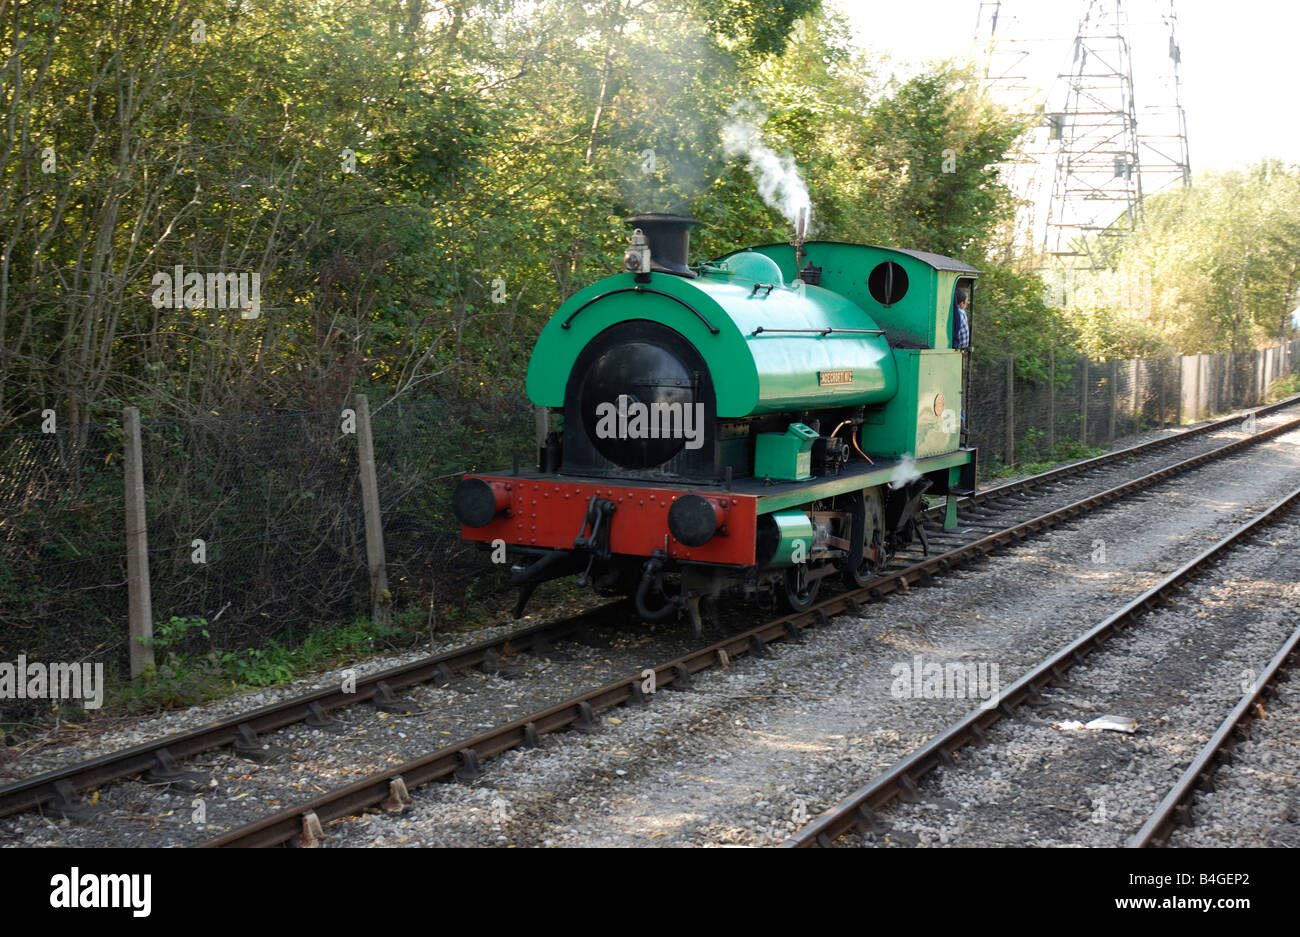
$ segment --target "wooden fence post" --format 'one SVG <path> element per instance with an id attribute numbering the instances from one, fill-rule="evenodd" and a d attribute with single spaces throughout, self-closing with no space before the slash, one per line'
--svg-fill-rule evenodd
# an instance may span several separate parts
<path id="1" fill-rule="evenodd" d="M 372 608 L 372 620 L 377 627 L 387 627 L 391 622 L 391 594 L 389 593 L 373 444 L 373 436 L 368 401 L 365 394 L 359 393 L 354 396 L 357 419 L 358 461 L 363 503 L 366 549 Z"/>
<path id="2" fill-rule="evenodd" d="M 1049 454 L 1055 451 L 1055 354 L 1054 345 L 1049 350 L 1049 375 L 1047 443 Z"/>
<path id="3" fill-rule="evenodd" d="M 127 406 L 123 412 L 124 444 L 124 488 L 125 492 L 128 584 L 129 658 L 131 679 L 138 679 L 146 669 L 155 666 L 155 656 L 152 644 L 152 616 L 147 535 L 147 524 L 143 476 L 142 445 L 139 409 Z"/>
<path id="4" fill-rule="evenodd" d="M 1006 450 L 1005 465 L 1015 465 L 1015 430 L 1014 407 L 1014 357 L 1009 353 L 1006 357 L 1006 410 L 1005 443 Z"/>
<path id="5" fill-rule="evenodd" d="M 1117 378 L 1117 363 L 1114 359 L 1109 364 L 1109 371 L 1107 379 L 1108 395 L 1108 441 L 1113 442 L 1116 435 L 1117 392 L 1116 388 Z"/>
<path id="6" fill-rule="evenodd" d="M 1086 354 L 1081 357 L 1081 388 L 1080 392 L 1081 402 L 1080 406 L 1081 418 L 1080 443 L 1086 447 L 1088 438 L 1088 403 L 1089 361 Z"/>

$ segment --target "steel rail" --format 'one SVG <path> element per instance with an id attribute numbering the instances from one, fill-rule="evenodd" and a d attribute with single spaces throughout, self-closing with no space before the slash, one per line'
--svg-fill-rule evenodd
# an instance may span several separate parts
<path id="1" fill-rule="evenodd" d="M 1060 682 L 1064 673 L 1150 610 L 1166 602 L 1183 588 L 1183 583 L 1241 541 L 1300 505 L 1299 488 L 1183 565 L 1114 614 L 1025 673 L 986 707 L 973 711 L 808 824 L 781 845 L 788 848 L 827 846 L 853 829 L 882 832 L 876 812 L 894 799 L 915 800 L 919 778 L 940 765 L 955 765 L 954 754 L 965 745 L 983 745 L 987 740 L 986 729 L 1003 718 L 1013 717 L 1017 706 L 1039 704 L 1041 690 Z"/>
<path id="2" fill-rule="evenodd" d="M 380 703 L 394 702 L 391 692 L 426 682 L 449 679 L 455 674 L 476 667 L 494 668 L 501 657 L 522 649 L 544 651 L 546 642 L 596 624 L 605 618 L 630 610 L 631 602 L 626 600 L 601 606 L 568 619 L 529 626 L 507 634 L 357 678 L 354 692 L 345 692 L 342 687 L 318 690 L 141 744 L 24 779 L 0 787 L 0 817 L 52 804 L 71 807 L 74 793 L 151 771 L 165 775 L 175 773 L 178 760 L 235 743 L 300 722 L 320 725 L 330 712 L 373 700 Z"/>
<path id="3" fill-rule="evenodd" d="M 619 705 L 646 703 L 642 671 L 422 756 L 226 833 L 202 845 L 211 847 L 280 845 L 292 841 L 309 844 L 325 823 L 351 816 L 367 808 L 385 804 L 399 811 L 410 788 L 452 775 L 468 780 L 481 774 L 481 760 L 521 746 L 536 746 L 543 735 L 573 727 L 594 732 L 598 715 Z M 769 642 L 801 639 L 802 630 L 828 622 L 833 615 L 859 613 L 862 601 L 874 601 L 894 592 L 907 592 L 910 586 L 1022 541 L 1033 535 L 1235 451 L 1300 428 L 1299 418 L 1169 466 L 882 577 L 860 589 L 842 593 L 795 614 L 780 617 L 653 667 L 655 688 L 689 685 L 691 675 L 749 653 L 766 654 Z"/>
<path id="4" fill-rule="evenodd" d="M 1288 679 L 1288 670 L 1300 662 L 1300 628 L 1297 628 L 1270 662 L 1266 669 L 1243 696 L 1138 832 L 1126 844 L 1126 848 L 1141 848 L 1165 844 L 1175 825 L 1192 826 L 1191 802 L 1196 789 L 1213 790 L 1213 777 L 1219 765 L 1231 760 L 1231 750 L 1241 741 L 1249 737 L 1248 723 L 1256 717 L 1265 699 L 1275 694 L 1277 682 Z"/>
<path id="5" fill-rule="evenodd" d="M 518 646 L 560 637 L 587 626 L 593 616 L 609 614 L 624 603 L 613 603 L 571 619 L 527 627 L 493 639 L 358 678 L 355 694 L 326 690 L 316 691 L 128 748 L 0 786 L 0 817 L 49 805 L 69 806 L 77 793 L 149 771 L 165 774 L 175 771 L 175 761 L 237 742 L 244 727 L 254 734 L 270 732 L 300 722 L 312 722 L 333 711 L 370 700 L 390 690 L 397 690 L 492 662 L 489 653 L 508 654 Z M 1243 418 L 1241 412 L 1203 425 L 989 488 L 959 500 L 959 506 L 977 506 L 1048 482 L 1227 427 Z M 1300 403 L 1300 394 L 1251 411 L 1258 416 Z M 945 506 L 941 504 L 928 510 L 932 516 L 940 517 Z"/>

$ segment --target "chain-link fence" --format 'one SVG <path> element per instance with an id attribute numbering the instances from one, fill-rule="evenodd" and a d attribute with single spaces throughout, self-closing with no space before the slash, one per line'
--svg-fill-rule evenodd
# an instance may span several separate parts
<path id="1" fill-rule="evenodd" d="M 163 624 L 175 619 L 203 619 L 216 647 L 257 646 L 269 639 L 354 615 L 366 582 L 365 549 L 357 474 L 356 436 L 343 433 L 338 410 L 224 419 L 142 421 L 141 425 L 153 618 Z"/>
<path id="2" fill-rule="evenodd" d="M 337 627 L 372 611 L 356 411 L 341 410 L 188 420 L 144 420 L 140 428 L 155 644 L 191 655 L 260 647 L 272 639 L 289 645 L 324 627 Z M 111 679 L 128 679 L 128 573 L 123 431 L 118 423 L 0 434 L 0 660 L 102 661 Z M 522 397 L 499 397 L 458 406 L 442 401 L 391 400 L 375 406 L 370 420 L 391 612 L 405 631 L 420 632 L 500 584 L 475 547 L 461 543 L 449 496 L 462 473 L 531 464 L 536 456 L 534 410 Z M 1071 446 L 1097 445 L 1148 427 L 1188 422 L 1262 401 L 1268 385 L 1300 366 L 1300 342 L 1261 352 L 1125 362 L 1091 362 L 1071 354 L 1053 355 L 1037 380 L 1026 380 L 1006 363 L 973 366 L 966 409 L 971 438 L 985 466 L 1071 456 Z M 35 713 L 32 703 L 0 699 L 0 722 L 20 721 Z"/>
<path id="3" fill-rule="evenodd" d="M 124 669 L 127 657 L 125 532 L 121 426 L 115 425 L 83 425 L 52 430 L 0 434 L 0 661 L 16 668 L 21 659 L 99 660 Z M 0 722 L 20 722 L 35 715 L 43 704 L 23 697 L 14 686 L 0 698 Z"/>
<path id="4" fill-rule="evenodd" d="M 445 610 L 471 602 L 488 581 L 499 585 L 499 577 L 485 577 L 484 558 L 477 547 L 461 542 L 459 523 L 451 513 L 451 492 L 466 472 L 497 470 L 517 464 L 526 467 L 536 464 L 534 408 L 525 397 L 483 400 L 466 407 L 454 407 L 440 401 L 392 402 L 377 409 L 373 417 L 375 455 L 389 584 L 395 610 L 413 624 L 419 614 L 430 628 L 438 625 Z"/>
<path id="5" fill-rule="evenodd" d="M 172 651 L 195 658 L 262 646 L 271 639 L 290 646 L 323 627 L 334 627 L 371 614 L 356 408 L 189 420 L 142 420 L 140 430 L 153 630 L 159 666 Z M 98 662 L 110 680 L 123 684 L 129 676 L 127 528 L 122 425 L 108 424 L 0 434 L 0 662 Z M 460 474 L 535 460 L 533 409 L 525 398 L 484 399 L 461 407 L 444 401 L 391 401 L 375 408 L 371 424 L 392 609 L 410 622 L 425 622 L 467 601 L 486 578 L 482 557 L 462 541 L 450 509 L 450 494 Z M 50 702 L 0 698 L 0 725 L 27 721 Z"/>

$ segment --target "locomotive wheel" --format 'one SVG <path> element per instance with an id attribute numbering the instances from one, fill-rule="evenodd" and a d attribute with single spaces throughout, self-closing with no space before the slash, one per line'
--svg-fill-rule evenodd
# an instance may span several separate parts
<path id="1" fill-rule="evenodd" d="M 848 588 L 862 588 L 875 578 L 889 561 L 885 554 L 882 536 L 883 526 L 883 514 L 880 497 L 877 488 L 855 493 L 854 512 L 863 511 L 865 546 L 876 548 L 878 560 L 874 562 L 864 555 L 862 562 L 856 570 L 845 570 L 842 574 L 842 580 Z"/>
<path id="2" fill-rule="evenodd" d="M 888 558 L 884 557 L 882 562 L 877 563 L 864 556 L 862 563 L 857 570 L 844 572 L 842 576 L 844 584 L 850 588 L 862 588 L 880 575 L 880 571 L 888 562 Z M 873 544 L 869 544 L 877 549 L 879 555 L 883 555 L 884 548 L 878 533 Z"/>
<path id="3" fill-rule="evenodd" d="M 801 612 L 812 606 L 815 602 L 821 586 L 822 578 L 807 581 L 804 575 L 808 568 L 808 564 L 802 564 L 787 570 L 784 576 L 783 587 L 780 592 L 786 607 L 793 612 Z"/>

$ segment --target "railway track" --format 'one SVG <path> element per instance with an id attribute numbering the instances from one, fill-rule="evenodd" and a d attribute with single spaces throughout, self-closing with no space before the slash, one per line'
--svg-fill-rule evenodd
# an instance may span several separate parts
<path id="1" fill-rule="evenodd" d="M 1194 826 L 1193 803 L 1197 790 L 1214 790 L 1213 779 L 1217 767 L 1231 760 L 1233 750 L 1239 742 L 1250 738 L 1249 723 L 1259 715 L 1265 702 L 1276 694 L 1277 683 L 1288 679 L 1289 671 L 1300 662 L 1300 626 L 1291 635 L 1234 707 L 1196 757 L 1179 778 L 1143 826 L 1126 844 L 1130 849 L 1165 845 L 1175 826 Z"/>
<path id="2" fill-rule="evenodd" d="M 39 808 L 58 814 L 77 811 L 76 794 L 118 780 L 144 774 L 157 781 L 171 781 L 183 775 L 180 761 L 228 745 L 256 757 L 266 734 L 299 723 L 322 728 L 332 725 L 331 712 L 365 703 L 374 703 L 379 710 L 400 711 L 405 707 L 396 693 L 411 686 L 432 681 L 446 682 L 455 675 L 476 668 L 493 672 L 504 659 L 519 651 L 547 654 L 552 643 L 571 635 L 602 626 L 618 616 L 631 614 L 631 603 L 623 600 L 560 621 L 543 623 L 356 679 L 355 686 L 322 689 L 204 725 L 0 787 L 0 817 Z"/>
<path id="3" fill-rule="evenodd" d="M 492 671 L 513 654 L 523 651 L 546 654 L 552 643 L 628 615 L 626 603 L 614 603 L 570 619 L 518 629 L 500 637 L 356 679 L 355 691 L 324 689 L 0 787 L 0 817 L 32 809 L 75 816 L 78 793 L 142 774 L 157 782 L 184 783 L 183 761 L 203 752 L 232 745 L 250 757 L 257 757 L 267 734 L 297 723 L 325 727 L 332 712 L 364 702 L 400 713 L 404 704 L 396 695 L 405 688 L 432 681 L 446 682 L 451 676 L 475 668 Z M 952 548 L 935 557 L 900 556 L 886 575 L 863 590 L 830 598 L 800 615 L 789 616 L 745 632 L 655 670 L 656 685 L 666 687 L 707 665 L 700 660 L 718 659 L 718 651 L 729 657 L 760 649 L 768 641 L 796 636 L 798 629 L 856 607 L 857 603 L 906 589 L 969 559 L 1012 544 L 1069 516 L 1075 504 L 971 540 L 979 527 L 1011 508 L 1022 508 L 1031 503 L 1026 496 L 1052 490 L 1092 474 L 1152 456 L 1163 450 L 1239 424 L 1243 416 L 1234 415 L 1182 432 L 982 491 L 958 505 L 967 522 L 967 542 L 955 544 L 937 527 L 943 506 L 930 509 L 930 518 L 941 545 Z M 1265 439 L 1295 424 L 1286 424 L 1144 475 L 1135 482 L 1109 489 L 1095 498 L 1115 498 Z M 473 774 L 476 758 L 496 753 L 494 740 L 480 735 L 461 743 L 462 755 L 449 773 L 442 762 L 430 768 L 436 777 Z M 552 731 L 572 725 L 583 726 L 587 714 L 581 705 L 564 703 L 553 708 L 572 711 L 573 718 L 539 712 L 533 720 L 519 720 L 519 745 L 533 738 L 526 724 Z M 1253 411 L 1257 419 L 1300 402 L 1293 399 Z M 602 706 L 626 702 L 635 691 L 611 704 L 621 690 L 592 697 Z"/>
<path id="4" fill-rule="evenodd" d="M 840 594 L 800 613 L 774 619 L 694 651 L 571 698 L 455 744 L 447 746 L 218 837 L 206 844 L 214 847 L 318 844 L 327 824 L 375 807 L 397 812 L 410 802 L 411 789 L 443 778 L 473 779 L 481 775 L 483 761 L 517 747 L 535 747 L 546 734 L 569 729 L 594 732 L 600 714 L 622 705 L 646 705 L 655 691 L 688 688 L 692 675 L 748 654 L 764 654 L 770 642 L 801 639 L 803 630 L 827 623 L 833 615 L 858 613 L 864 604 L 896 593 L 1061 524 L 1260 441 L 1300 428 L 1300 420 L 1292 420 L 1258 434 L 1182 461 L 1001 530 L 884 576 L 862 589 Z"/>
<path id="5" fill-rule="evenodd" d="M 918 781 L 940 767 L 956 768 L 955 756 L 963 747 L 987 744 L 989 727 L 1002 720 L 1014 718 L 1018 707 L 1040 705 L 1043 691 L 1062 682 L 1066 673 L 1152 610 L 1169 602 L 1183 590 L 1186 583 L 1224 557 L 1231 549 L 1300 507 L 1299 488 L 1183 565 L 1115 613 L 1032 668 L 985 706 L 959 719 L 922 746 L 809 823 L 783 844 L 786 848 L 828 847 L 850 832 L 882 833 L 886 829 L 877 812 L 895 800 L 913 801 L 918 798 Z M 1129 845 L 1147 845 L 1167 835 L 1173 823 L 1190 820 L 1188 801 L 1196 785 L 1208 782 L 1213 764 L 1275 680 L 1295 656 L 1300 635 L 1297 630 L 1232 713 Z"/>

